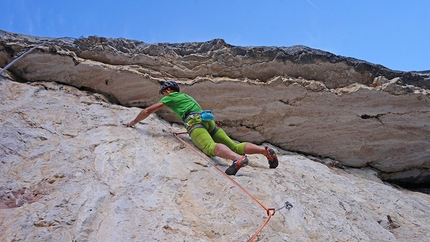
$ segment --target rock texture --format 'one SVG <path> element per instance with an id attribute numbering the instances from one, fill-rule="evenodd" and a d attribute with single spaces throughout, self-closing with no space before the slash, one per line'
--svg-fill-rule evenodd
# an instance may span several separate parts
<path id="1" fill-rule="evenodd" d="M 429 76 L 425 73 L 413 73 L 390 70 L 382 66 L 301 46 L 287 47 L 244 47 L 232 46 L 219 39 L 201 43 L 161 44 L 148 44 L 133 40 L 92 37 L 76 39 L 54 39 L 17 35 L 1 31 L 0 48 L 0 66 L 4 66 L 36 44 L 48 41 L 9 68 L 15 77 L 23 81 L 53 81 L 104 94 L 113 102 L 121 105 L 144 107 L 159 101 L 158 90 L 160 81 L 174 79 L 180 81 L 183 91 L 195 96 L 205 109 L 211 109 L 227 131 L 236 139 L 253 141 L 257 143 L 269 142 L 284 149 L 340 161 L 343 165 L 353 167 L 370 167 L 378 170 L 382 179 L 404 185 L 428 186 L 430 182 L 430 121 Z M 164 111 L 158 114 L 170 122 L 178 121 L 170 112 Z"/>
<path id="2" fill-rule="evenodd" d="M 65 85 L 48 82 L 19 83 L 0 76 L 0 241 L 247 241 L 260 227 L 267 217 L 266 211 L 214 168 L 225 170 L 229 163 L 221 159 L 205 160 L 173 136 L 172 132 L 183 131 L 183 127 L 168 123 L 153 114 L 134 128 L 126 128 L 122 124 L 135 116 L 141 110 L 109 103 L 101 94 L 93 94 Z M 427 241 L 430 236 L 430 195 L 397 188 L 382 182 L 374 171 L 366 169 L 343 169 L 324 165 L 297 154 L 274 147 L 279 152 L 280 166 L 276 169 L 269 169 L 264 156 L 250 155 L 250 165 L 242 169 L 232 178 L 267 207 L 280 208 L 287 200 L 294 206 L 289 210 L 283 208 L 277 211 L 254 241 Z"/>

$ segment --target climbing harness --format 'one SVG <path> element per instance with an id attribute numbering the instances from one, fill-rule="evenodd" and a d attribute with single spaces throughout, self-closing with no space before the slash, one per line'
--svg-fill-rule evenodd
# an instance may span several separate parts
<path id="1" fill-rule="evenodd" d="M 254 240 L 263 229 L 270 219 L 275 213 L 275 211 L 277 211 L 285 207 L 286 209 L 290 210 L 293 206 L 292 204 L 287 201 L 283 206 L 277 209 L 273 208 L 269 208 L 267 207 L 261 202 L 252 195 L 244 188 L 219 168 L 215 166 L 207 156 L 198 150 L 189 143 L 179 136 L 179 135 L 183 134 L 187 134 L 187 132 L 180 132 L 176 133 L 176 132 L 172 134 L 177 138 L 183 143 L 189 147 L 199 155 L 206 160 L 218 171 L 225 177 L 234 184 L 257 203 L 266 211 L 268 216 L 267 218 L 258 230 L 248 241 L 250 242 Z"/>
<path id="2" fill-rule="evenodd" d="M 209 161 L 210 164 L 212 164 L 207 156 L 201 152 L 196 149 L 178 135 L 185 134 L 190 134 L 193 129 L 198 128 L 207 128 L 200 122 L 214 120 L 214 117 L 210 110 L 206 110 L 202 112 L 190 113 L 184 118 L 184 122 L 187 128 L 188 132 L 173 133 L 179 140 L 188 146 L 198 154 L 205 159 Z M 268 216 L 262 225 L 254 235 L 247 241 L 253 241 L 263 229 L 275 212 L 285 207 L 285 208 L 289 210 L 294 206 L 287 201 L 283 206 L 277 209 L 267 207 L 257 199 L 253 196 L 245 189 L 239 184 L 231 178 L 220 169 L 214 165 L 212 166 L 229 180 L 256 202 L 266 211 Z M 33 47 L 25 52 L 20 56 L 7 65 L 0 71 L 0 75 L 16 62 L 32 51 L 40 46 L 45 44 L 55 39 L 47 40 Z M 210 132 L 211 136 L 217 132 L 219 128 L 218 122 L 213 131 Z M 194 120 L 191 122 L 187 121 Z"/>
<path id="3" fill-rule="evenodd" d="M 211 112 L 210 110 L 205 110 L 201 112 L 192 112 L 186 115 L 185 116 L 184 120 L 184 124 L 187 130 L 188 134 L 192 134 L 190 133 L 196 128 L 203 128 L 207 129 L 205 125 L 202 124 L 203 121 L 210 121 L 214 120 L 214 116 Z M 209 133 L 212 137 L 218 130 L 219 128 L 217 124 L 214 129 Z"/>

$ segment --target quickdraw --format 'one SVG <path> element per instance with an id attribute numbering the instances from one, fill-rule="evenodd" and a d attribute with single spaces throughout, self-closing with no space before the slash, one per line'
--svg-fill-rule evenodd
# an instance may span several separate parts
<path id="1" fill-rule="evenodd" d="M 283 206 L 280 207 L 275 210 L 278 211 L 282 209 L 282 208 L 286 208 L 287 210 L 291 210 L 289 209 L 293 208 L 293 206 L 290 202 L 286 201 Z"/>
<path id="2" fill-rule="evenodd" d="M 258 230 L 248 241 L 249 242 L 254 240 L 259 234 L 263 229 L 270 219 L 275 213 L 276 211 L 281 209 L 285 207 L 285 208 L 289 210 L 293 207 L 293 205 L 287 201 L 283 206 L 277 209 L 273 208 L 269 208 L 265 206 L 265 205 L 252 195 L 244 188 L 221 170 L 221 169 L 215 166 L 207 156 L 195 148 L 179 136 L 181 134 L 186 134 L 186 132 L 181 132 L 179 133 L 173 133 L 173 135 L 177 138 L 183 143 L 189 147 L 199 155 L 206 160 L 218 171 L 225 177 L 229 180 L 250 197 L 264 209 L 267 213 L 267 218 L 265 221 Z"/>

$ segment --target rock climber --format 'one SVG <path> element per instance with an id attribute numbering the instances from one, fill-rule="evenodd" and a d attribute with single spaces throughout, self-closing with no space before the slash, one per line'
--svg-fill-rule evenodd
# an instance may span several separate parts
<path id="1" fill-rule="evenodd" d="M 189 95 L 180 92 L 178 84 L 174 81 L 165 81 L 161 86 L 159 93 L 164 96 L 159 102 L 144 109 L 138 114 L 136 118 L 124 125 L 128 127 L 132 127 L 142 120 L 146 118 L 151 114 L 167 106 L 183 121 L 188 133 L 191 137 L 192 141 L 202 152 L 211 157 L 216 156 L 233 161 L 232 165 L 227 168 L 225 173 L 229 175 L 235 175 L 239 169 L 247 165 L 249 161 L 246 154 L 261 154 L 266 156 L 269 164 L 269 168 L 276 168 L 278 165 L 278 159 L 275 151 L 271 148 L 258 146 L 250 142 L 236 143 L 226 134 L 224 130 L 216 125 L 213 114 L 208 110 L 204 111 L 195 99 Z"/>

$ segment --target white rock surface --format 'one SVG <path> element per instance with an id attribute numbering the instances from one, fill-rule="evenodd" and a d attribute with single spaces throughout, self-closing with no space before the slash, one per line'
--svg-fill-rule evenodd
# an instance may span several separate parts
<path id="1" fill-rule="evenodd" d="M 0 30 L 0 66 L 7 66 L 36 45 L 42 44 L 10 67 L 9 71 L 22 82 L 54 81 L 103 94 L 115 103 L 127 106 L 146 107 L 159 100 L 159 82 L 171 79 L 179 81 L 182 89 L 196 98 L 207 109 L 212 110 L 227 132 L 238 140 L 247 140 L 259 143 L 268 142 L 284 149 L 301 153 L 333 159 L 348 167 L 377 169 L 383 180 L 405 185 L 429 187 L 430 179 L 430 81 L 430 75 L 421 73 L 394 71 L 382 66 L 302 46 L 284 47 L 247 47 L 233 46 L 220 39 L 205 42 L 172 44 L 166 43 L 147 44 L 140 41 L 92 36 L 78 39 L 53 39 L 15 34 Z M 164 119 L 171 122 L 179 121 L 168 111 L 158 113 Z"/>
<path id="2" fill-rule="evenodd" d="M 217 157 L 209 161 L 201 157 L 174 137 L 171 133 L 183 131 L 182 127 L 170 124 L 153 115 L 133 128 L 126 128 L 121 124 L 135 117 L 140 109 L 123 107 L 105 102 L 102 96 L 83 92 L 71 87 L 48 82 L 23 84 L 0 78 L 0 241 L 229 241 L 245 241 L 251 238 L 267 218 L 266 211 L 246 194 L 239 189 L 214 167 L 225 169 L 230 163 Z M 280 164 L 277 169 L 268 169 L 265 157 L 250 155 L 251 165 L 241 169 L 233 179 L 269 208 L 278 208 L 288 201 L 295 206 L 290 210 L 284 209 L 278 210 L 254 241 L 427 241 L 430 236 L 430 195 L 395 188 L 380 181 L 372 171 L 350 169 L 346 170 L 326 166 L 299 155 L 278 149 Z"/>

